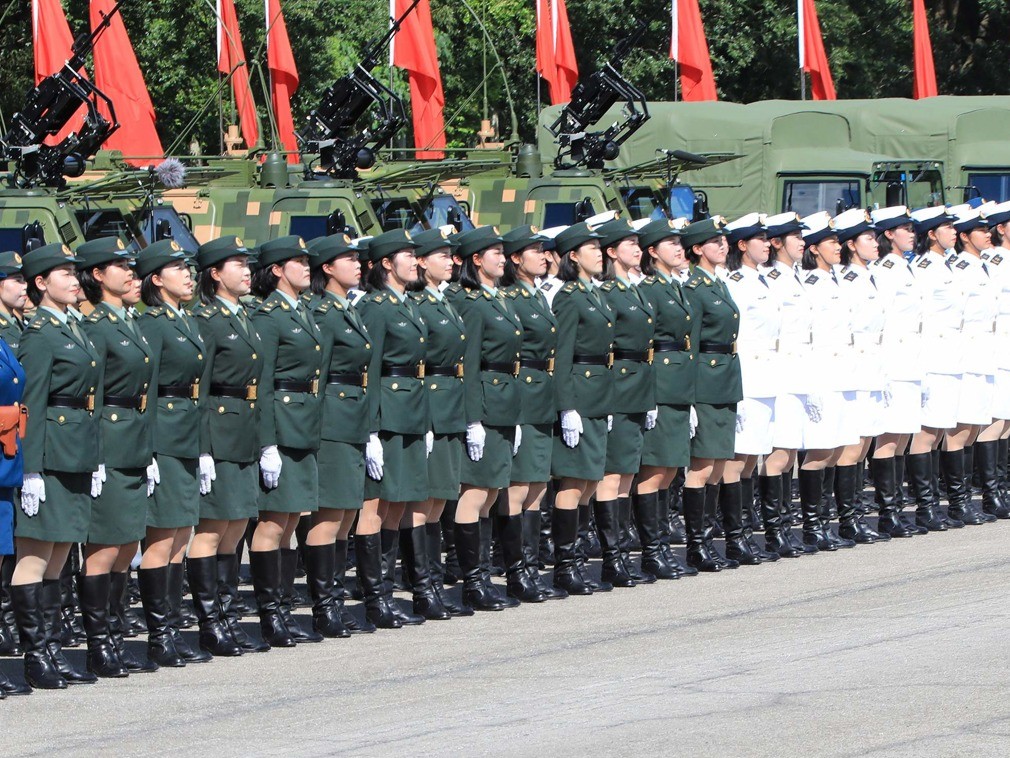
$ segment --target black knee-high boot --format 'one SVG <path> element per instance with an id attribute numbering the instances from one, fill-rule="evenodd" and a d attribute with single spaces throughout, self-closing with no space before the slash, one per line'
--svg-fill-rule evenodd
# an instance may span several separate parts
<path id="1" fill-rule="evenodd" d="M 524 603 L 538 603 L 546 601 L 547 597 L 535 586 L 527 569 L 526 556 L 523 549 L 523 518 L 521 514 L 511 515 L 507 513 L 498 515 L 498 533 L 501 541 L 506 570 L 507 584 L 507 595 Z"/>
<path id="2" fill-rule="evenodd" d="M 61 613 L 61 602 L 60 581 L 56 580 L 42 580 L 41 600 L 47 648 L 51 659 L 59 672 L 68 684 L 90 684 L 98 680 L 94 673 L 79 671 L 68 662 L 63 653 L 60 638 L 62 611 Z"/>
<path id="3" fill-rule="evenodd" d="M 546 599 L 563 599 L 567 597 L 567 592 L 547 584 L 543 579 L 540 573 L 538 557 L 541 531 L 541 510 L 530 510 L 522 512 L 522 529 L 523 551 L 525 562 L 525 568 L 532 584 Z"/>
<path id="4" fill-rule="evenodd" d="M 409 582 L 411 586 L 414 613 L 428 620 L 449 620 L 451 615 L 433 589 L 430 566 L 428 560 L 427 532 L 424 526 L 417 526 L 407 530 L 408 536 L 407 552 L 404 556 L 404 566 L 409 565 Z"/>
<path id="5" fill-rule="evenodd" d="M 710 551 L 705 536 L 706 527 L 705 518 L 705 487 L 695 488 L 684 487 L 682 491 L 682 505 L 687 544 L 687 563 L 698 570 L 705 572 L 714 572 L 721 571 L 723 567 L 721 563 L 715 560 Z"/>
<path id="6" fill-rule="evenodd" d="M 578 567 L 577 546 L 579 518 L 578 509 L 563 509 L 555 507 L 552 516 L 552 537 L 554 545 L 554 560 L 553 582 L 554 586 L 565 591 L 570 595 L 593 595 L 593 589 L 584 579 Z"/>
<path id="7" fill-rule="evenodd" d="M 125 617 L 125 608 L 127 601 L 127 594 L 128 572 L 112 572 L 109 605 L 109 627 L 112 640 L 115 645 L 120 658 L 131 673 L 152 673 L 158 670 L 158 664 L 148 659 L 137 659 L 125 646 L 125 634 L 129 623 Z"/>
<path id="8" fill-rule="evenodd" d="M 336 553 L 333 544 L 319 545 L 310 545 L 306 544 L 303 549 L 303 553 L 307 577 L 307 583 L 312 604 L 312 618 L 313 630 L 324 637 L 331 638 L 345 638 L 350 636 L 350 632 L 344 627 L 334 592 L 334 584 Z"/>
<path id="9" fill-rule="evenodd" d="M 228 554 L 218 553 L 216 557 L 217 569 L 217 588 L 222 617 L 234 641 L 243 652 L 266 652 L 270 650 L 270 646 L 267 642 L 250 637 L 241 624 L 241 617 L 238 606 L 239 592 L 239 557 L 237 553 Z M 193 584 L 190 580 L 191 590 Z"/>
<path id="10" fill-rule="evenodd" d="M 763 562 L 760 558 L 751 552 L 748 544 L 743 538 L 744 528 L 742 489 L 740 482 L 724 483 L 720 484 L 719 495 L 719 501 L 722 514 L 725 533 L 725 542 L 726 558 L 742 565 L 758 565 Z"/>
<path id="11" fill-rule="evenodd" d="M 471 608 L 457 604 L 451 601 L 444 587 L 444 567 L 441 560 L 442 555 L 440 542 L 442 538 L 442 523 L 435 522 L 425 524 L 427 535 L 426 545 L 428 552 L 428 565 L 432 588 L 440 603 L 451 616 L 458 617 L 471 616 L 475 613 Z"/>
<path id="12" fill-rule="evenodd" d="M 259 551 L 250 550 L 248 555 L 260 621 L 262 638 L 272 647 L 294 647 L 297 643 L 288 629 L 281 613 L 281 558 L 279 550 Z"/>
<path id="13" fill-rule="evenodd" d="M 782 500 L 782 477 L 778 475 L 758 475 L 758 490 L 761 507 L 761 512 L 765 533 L 765 549 L 785 558 L 794 558 L 803 555 L 803 551 L 795 548 L 787 538 L 785 532 L 790 529 Z"/>
<path id="14" fill-rule="evenodd" d="M 454 526 L 457 501 L 446 501 L 440 520 L 441 532 L 441 541 L 445 548 L 445 559 L 443 565 L 443 585 L 454 585 L 461 581 L 462 573 L 456 551 Z"/>
<path id="15" fill-rule="evenodd" d="M 355 534 L 355 551 L 358 579 L 366 609 L 366 619 L 377 628 L 386 629 L 398 629 L 402 627 L 402 623 L 393 612 L 389 598 L 386 594 L 382 565 L 381 539 L 379 534 Z"/>
<path id="16" fill-rule="evenodd" d="M 620 504 L 619 500 L 602 501 L 597 499 L 594 504 L 595 521 L 602 548 L 602 562 L 601 579 L 618 587 L 635 587 L 637 583 L 631 576 L 626 567 L 620 543 L 622 532 L 620 522 Z"/>
<path id="17" fill-rule="evenodd" d="M 185 662 L 176 650 L 171 632 L 171 610 L 168 597 L 168 566 L 151 569 L 138 569 L 137 575 L 148 631 L 147 657 L 159 666 L 168 667 L 185 667 Z"/>
<path id="18" fill-rule="evenodd" d="M 372 633 L 376 632 L 376 626 L 367 619 L 360 621 L 345 608 L 345 587 L 348 556 L 350 541 L 337 538 L 335 545 L 334 597 L 340 612 L 341 620 L 344 626 L 351 634 L 366 633 Z M 356 548 L 355 551 L 355 564 L 357 563 Z M 436 524 L 432 526 L 440 526 Z"/>
<path id="19" fill-rule="evenodd" d="M 68 684 L 59 671 L 49 653 L 46 642 L 45 622 L 42 604 L 42 582 L 10 586 L 12 609 L 15 615 L 15 624 L 18 632 L 20 645 L 24 652 L 24 675 L 27 682 L 33 689 L 66 689 Z"/>
<path id="20" fill-rule="evenodd" d="M 455 538 L 457 553 L 463 575 L 463 590 L 462 597 L 464 605 L 478 611 L 501 611 L 506 607 L 498 593 L 490 591 L 482 576 L 481 555 L 481 523 L 456 523 L 455 525 Z"/>
<path id="21" fill-rule="evenodd" d="M 87 575 L 81 574 L 78 578 L 78 594 L 81 606 L 83 622 L 87 637 L 87 670 L 101 678 L 120 678 L 128 676 L 128 670 L 120 657 L 111 637 L 109 627 L 109 600 L 111 584 L 110 574 Z"/>

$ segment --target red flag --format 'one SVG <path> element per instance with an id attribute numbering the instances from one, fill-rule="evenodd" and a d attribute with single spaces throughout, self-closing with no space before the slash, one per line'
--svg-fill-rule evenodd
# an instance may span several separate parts
<path id="1" fill-rule="evenodd" d="M 803 71 L 810 74 L 812 95 L 814 100 L 837 100 L 814 0 L 799 0 L 798 5 L 800 65 Z"/>
<path id="2" fill-rule="evenodd" d="M 913 0 L 914 54 L 914 75 L 913 98 L 917 99 L 938 96 L 938 91 L 932 49 L 924 0 Z"/>
<path id="3" fill-rule="evenodd" d="M 420 159 L 441 159 L 445 154 L 438 148 L 444 148 L 446 144 L 443 113 L 444 99 L 430 10 L 429 0 L 422 0 L 406 19 L 394 39 L 391 54 L 392 64 L 408 71 L 410 87 L 415 147 L 419 149 L 415 156 Z M 412 0 L 390 0 L 390 16 L 398 19 L 410 5 Z"/>
<path id="4" fill-rule="evenodd" d="M 232 86 L 242 134 L 248 149 L 254 148 L 259 140 L 259 129 L 255 103 L 249 81 L 249 68 L 241 40 L 235 7 L 233 0 L 217 0 L 217 33 L 218 71 L 224 75 L 231 75 Z"/>
<path id="5" fill-rule="evenodd" d="M 155 126 L 156 114 L 121 15 L 117 13 L 112 19 L 108 28 L 99 36 L 94 49 L 94 82 L 112 101 L 121 127 L 105 143 L 105 148 L 119 150 L 126 156 L 146 156 L 147 159 L 126 159 L 133 166 L 148 166 L 165 156 Z M 90 25 L 94 30 L 114 8 L 116 0 L 90 0 Z M 99 101 L 99 109 L 107 119 L 111 117 L 104 102 Z"/>
<path id="6" fill-rule="evenodd" d="M 702 21 L 698 0 L 672 0 L 671 13 L 672 28 L 670 58 L 678 61 L 680 72 L 681 96 L 684 101 L 714 101 L 718 99 L 710 55 Z"/>
<path id="7" fill-rule="evenodd" d="M 270 73 L 271 95 L 279 138 L 290 163 L 296 163 L 300 161 L 291 108 L 291 98 L 299 87 L 299 78 L 279 0 L 266 0 L 267 46 L 268 68 Z"/>
<path id="8" fill-rule="evenodd" d="M 551 9 L 549 0 L 536 0 L 537 25 L 536 30 L 536 72 L 547 82 L 552 104 L 558 104 L 554 97 L 557 87 L 557 66 L 555 58 L 553 27 L 551 17 Z"/>
<path id="9" fill-rule="evenodd" d="M 48 76 L 60 71 L 72 54 L 73 36 L 62 7 L 60 0 L 33 0 L 32 9 L 35 80 L 36 85 Z M 62 141 L 70 133 L 78 130 L 83 123 L 84 112 L 81 108 L 56 138 L 46 138 L 46 144 L 55 145 Z"/>
<path id="10" fill-rule="evenodd" d="M 552 21 L 554 37 L 554 54 L 557 71 L 556 78 L 556 88 L 551 94 L 553 104 L 569 102 L 571 98 L 571 93 L 578 81 L 578 69 L 565 0 L 553 0 L 552 7 Z"/>

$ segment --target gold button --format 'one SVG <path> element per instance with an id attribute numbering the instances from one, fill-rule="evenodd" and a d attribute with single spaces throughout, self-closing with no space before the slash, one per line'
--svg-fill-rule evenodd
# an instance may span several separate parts
<path id="1" fill-rule="evenodd" d="M 736 339 L 737 338 L 737 334 L 734 333 L 733 335 L 733 339 Z"/>
<path id="2" fill-rule="evenodd" d="M 344 392 L 340 392 L 339 395 L 340 398 L 344 398 L 345 397 L 345 393 Z"/>
<path id="3" fill-rule="evenodd" d="M 733 315 L 734 319 L 737 319 L 738 318 L 738 314 L 734 313 Z"/>
<path id="4" fill-rule="evenodd" d="M 691 316 L 689 314 L 687 317 L 686 315 L 686 320 L 689 321 L 691 320 Z"/>
<path id="5" fill-rule="evenodd" d="M 218 411 L 219 414 L 224 414 L 226 410 L 224 406 L 219 406 Z"/>
<path id="6" fill-rule="evenodd" d="M 420 343 L 424 343 L 426 338 L 422 337 L 420 338 L 419 339 Z"/>
<path id="7" fill-rule="evenodd" d="M 149 357 L 145 356 L 144 360 L 145 364 L 149 363 Z"/>
<path id="8" fill-rule="evenodd" d="M 555 350 L 553 347 L 550 352 L 552 356 L 553 355 L 555 354 Z"/>
<path id="9" fill-rule="evenodd" d="M 693 360 L 693 354 L 689 354 L 689 360 Z"/>
<path id="10" fill-rule="evenodd" d="M 391 389 L 395 390 L 398 389 L 399 384 L 395 382 L 391 385 Z"/>
<path id="11" fill-rule="evenodd" d="M 174 404 L 170 402 L 170 403 L 167 404 L 167 408 L 170 410 L 174 409 Z"/>
<path id="12" fill-rule="evenodd" d="M 316 369 L 315 371 L 315 375 L 318 376 L 319 376 L 321 372 L 320 369 Z"/>
<path id="13" fill-rule="evenodd" d="M 435 389 L 437 388 L 437 384 L 436 383 L 432 383 L 431 385 L 430 383 L 430 389 L 434 390 Z"/>
<path id="14" fill-rule="evenodd" d="M 144 383 L 143 388 L 144 389 L 146 390 L 148 387 L 148 383 Z"/>
<path id="15" fill-rule="evenodd" d="M 258 359 L 258 357 L 256 353 L 253 353 L 251 357 L 254 360 Z"/>
<path id="16" fill-rule="evenodd" d="M 198 353 L 197 357 L 199 361 L 200 360 L 203 360 L 203 356 L 202 353 Z"/>
<path id="17" fill-rule="evenodd" d="M 500 382 L 499 381 L 496 377 L 494 380 L 493 378 L 493 384 L 496 385 Z"/>
<path id="18" fill-rule="evenodd" d="M 532 381 L 532 377 L 531 376 L 527 376 L 526 378 L 526 382 L 529 383 L 533 382 Z"/>
<path id="19" fill-rule="evenodd" d="M 320 351 L 321 349 L 322 348 L 318 345 L 315 345 L 315 349 L 316 351 Z"/>
<path id="20" fill-rule="evenodd" d="M 585 375 L 587 378 L 591 376 L 591 373 L 588 369 L 586 372 L 585 370 Z"/>
<path id="21" fill-rule="evenodd" d="M 91 387 L 89 390 L 89 392 L 93 392 L 95 391 L 95 387 Z"/>
<path id="22" fill-rule="evenodd" d="M 711 367 L 716 365 L 716 361 L 717 360 L 713 359 L 710 362 Z"/>
<path id="23" fill-rule="evenodd" d="M 552 334 L 556 332 L 556 328 L 552 326 L 550 330 Z"/>
<path id="24" fill-rule="evenodd" d="M 91 361 L 91 366 L 94 367 L 97 365 L 95 361 Z"/>
<path id="25" fill-rule="evenodd" d="M 465 340 L 466 338 L 466 336 L 464 335 L 460 335 L 461 340 Z"/>
<path id="26" fill-rule="evenodd" d="M 58 417 L 58 421 L 59 423 L 63 423 L 65 420 L 65 416 L 62 416 L 62 415 Z"/>
<path id="27" fill-rule="evenodd" d="M 622 374 L 626 374 L 627 373 L 627 369 L 626 368 L 622 368 L 621 371 Z"/>
<path id="28" fill-rule="evenodd" d="M 607 327 L 612 327 L 612 323 L 608 321 L 607 325 L 609 326 Z"/>
<path id="29" fill-rule="evenodd" d="M 520 330 L 516 330 L 515 333 L 517 336 L 521 334 Z"/>
<path id="30" fill-rule="evenodd" d="M 650 325 L 653 321 L 651 317 L 647 319 L 647 323 L 650 323 Z"/>
<path id="31" fill-rule="evenodd" d="M 664 365 L 668 365 L 670 362 L 669 358 L 664 358 L 663 361 Z"/>
<path id="32" fill-rule="evenodd" d="M 258 380 L 254 378 L 254 379 L 251 380 L 251 384 L 254 385 L 256 385 Z"/>
<path id="33" fill-rule="evenodd" d="M 290 397 L 288 396 L 284 396 L 282 400 L 285 403 L 289 403 L 290 401 Z"/>
<path id="34" fill-rule="evenodd" d="M 363 346 L 367 349 L 369 349 L 371 348 L 370 343 L 365 343 L 365 346 Z"/>
<path id="35" fill-rule="evenodd" d="M 255 407 L 255 402 L 250 402 L 249 407 L 252 409 L 256 408 Z"/>
<path id="36" fill-rule="evenodd" d="M 110 420 L 113 421 L 117 421 L 118 419 L 118 414 L 113 413 L 112 415 L 111 413 Z"/>

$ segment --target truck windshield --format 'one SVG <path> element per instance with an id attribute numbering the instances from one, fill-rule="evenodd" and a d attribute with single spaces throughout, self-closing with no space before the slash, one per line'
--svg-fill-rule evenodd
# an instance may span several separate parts
<path id="1" fill-rule="evenodd" d="M 111 237 L 121 239 L 132 250 L 138 250 L 146 245 L 143 234 L 129 223 L 123 213 L 117 208 L 90 208 L 76 211 L 75 215 L 84 235 L 85 241 L 89 241 Z"/>
<path id="2" fill-rule="evenodd" d="M 185 250 L 196 251 L 199 245 L 185 219 L 173 208 L 169 206 L 160 206 L 144 213 L 139 219 L 141 231 L 146 244 L 150 244 L 158 239 L 159 230 L 164 229 L 170 233 L 170 238 L 174 240 Z"/>
<path id="3" fill-rule="evenodd" d="M 1010 200 L 1010 173 L 1004 172 L 980 172 L 968 174 L 968 186 L 965 190 L 964 201 L 979 197 L 983 198 L 988 201 L 1003 202 Z"/>
<path id="4" fill-rule="evenodd" d="M 793 211 L 802 217 L 821 211 L 827 211 L 834 216 L 844 211 L 861 205 L 860 179 L 785 180 L 781 211 Z"/>
<path id="5" fill-rule="evenodd" d="M 662 202 L 662 196 L 659 192 L 648 186 L 635 186 L 622 189 L 622 197 L 631 220 L 649 219 L 654 220 L 667 217 L 667 211 Z"/>
<path id="6" fill-rule="evenodd" d="M 920 170 L 912 168 L 907 170 L 894 169 L 875 172 L 871 180 L 870 192 L 872 204 L 878 207 L 886 207 L 905 205 L 912 209 L 937 206 L 944 202 L 943 184 L 940 172 L 936 170 Z"/>
<path id="7" fill-rule="evenodd" d="M 454 226 L 460 231 L 465 231 L 473 229 L 474 225 L 461 204 L 452 195 L 439 195 L 432 198 L 425 210 L 424 215 L 430 229 L 448 225 Z M 411 233 L 422 231 L 419 223 L 415 228 L 411 229 Z"/>

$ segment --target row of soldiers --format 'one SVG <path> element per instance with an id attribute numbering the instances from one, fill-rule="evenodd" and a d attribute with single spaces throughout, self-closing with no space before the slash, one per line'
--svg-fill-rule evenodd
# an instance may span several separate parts
<path id="1" fill-rule="evenodd" d="M 1002 367 L 1010 294 L 1004 294 L 1009 206 L 749 215 L 728 224 L 721 218 L 632 222 L 610 215 L 556 229 L 397 230 L 354 242 L 342 234 L 305 242 L 296 236 L 248 248 L 235 236 L 187 250 L 158 241 L 134 256 L 117 240 L 48 246 L 0 259 L 8 345 L 0 345 L 0 523 L 10 617 L 1 643 L 24 654 L 27 685 L 45 690 L 1004 519 L 1010 365 Z M 127 574 L 142 543 L 137 582 L 147 631 L 147 657 L 136 656 L 123 643 L 130 631 Z M 246 544 L 260 635 L 241 625 L 240 548 Z M 73 666 L 62 652 L 75 639 L 76 614 L 64 608 L 77 603 L 87 645 L 85 670 Z M 311 627 L 292 615 L 300 555 L 312 608 Z M 200 635 L 194 648 L 182 634 L 187 578 Z M 355 565 L 365 617 L 349 612 L 348 563 Z M 393 599 L 397 557 L 412 598 L 409 611 Z M 879 520 L 872 526 L 861 494 L 868 464 Z M 463 586 L 459 601 L 446 593 L 444 548 Z M 492 542 L 500 549 L 505 591 L 492 582 Z M 600 574 L 589 570 L 590 532 L 599 540 Z M 984 493 L 976 509 L 969 485 L 973 469 Z M 27 325 L 19 317 L 26 296 L 36 308 Z M 31 690 L 10 679 L 0 691 L 16 695 Z M 686 565 L 670 546 L 687 542 Z"/>

